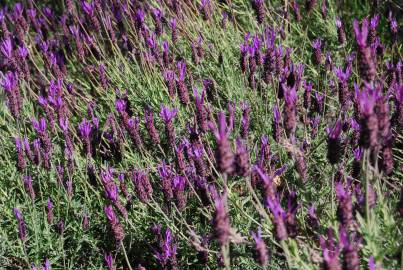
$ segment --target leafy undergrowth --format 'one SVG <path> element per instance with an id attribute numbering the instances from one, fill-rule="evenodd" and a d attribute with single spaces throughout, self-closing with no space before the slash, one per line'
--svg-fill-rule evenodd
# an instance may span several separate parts
<path id="1" fill-rule="evenodd" d="M 2 269 L 236 269 L 397 269 L 402 266 L 402 219 L 403 215 L 402 174 L 403 78 L 401 18 L 395 16 L 403 13 L 400 2 L 328 1 L 199 0 L 129 1 L 108 0 L 76 1 L 28 1 L 24 4 L 11 2 L 0 10 L 0 79 L 1 83 L 0 134 L 0 265 Z"/>

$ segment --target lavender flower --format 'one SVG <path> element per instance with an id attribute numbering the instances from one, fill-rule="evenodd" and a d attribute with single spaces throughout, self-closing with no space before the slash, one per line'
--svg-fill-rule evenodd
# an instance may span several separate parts
<path id="1" fill-rule="evenodd" d="M 124 238 L 124 230 L 122 226 L 111 205 L 109 205 L 104 207 L 104 211 L 107 218 L 114 237 L 116 241 L 120 243 Z"/>
<path id="2" fill-rule="evenodd" d="M 24 156 L 24 151 L 22 145 L 21 139 L 16 137 L 15 140 L 15 146 L 17 154 L 17 168 L 21 173 L 26 167 L 26 162 Z"/>
<path id="3" fill-rule="evenodd" d="M 198 124 L 199 129 L 203 132 L 205 132 L 208 130 L 207 113 L 204 104 L 205 92 L 204 88 L 199 96 L 198 92 L 196 88 L 193 89 L 196 106 L 196 116 Z"/>
<path id="4" fill-rule="evenodd" d="M 378 122 L 375 112 L 374 114 L 375 100 L 378 94 L 377 90 L 372 88 L 368 86 L 361 91 L 357 85 L 355 85 L 355 98 L 358 105 L 361 116 L 360 120 L 359 118 L 361 128 L 360 137 L 360 146 L 365 148 L 374 147 L 378 144 Z"/>
<path id="5" fill-rule="evenodd" d="M 297 97 L 295 85 L 292 87 L 288 87 L 287 85 L 283 84 L 282 86 L 284 90 L 285 104 L 283 112 L 283 119 L 284 127 L 286 132 L 288 136 L 293 136 L 294 133 L 296 128 L 296 108 L 295 108 L 297 100 Z"/>
<path id="6" fill-rule="evenodd" d="M 47 203 L 47 220 L 48 224 L 52 224 L 53 220 L 53 203 L 50 198 L 48 198 Z"/>
<path id="7" fill-rule="evenodd" d="M 175 201 L 179 211 L 183 211 L 186 206 L 186 195 L 185 193 L 186 181 L 185 177 L 181 176 L 175 176 L 173 179 L 172 188 L 175 199 Z"/>
<path id="8" fill-rule="evenodd" d="M 288 238 L 287 230 L 285 226 L 285 220 L 286 214 L 284 210 L 283 210 L 277 197 L 267 197 L 266 200 L 267 206 L 270 210 L 273 216 L 272 220 L 275 227 L 275 234 L 276 238 L 280 241 L 282 241 Z"/>
<path id="9" fill-rule="evenodd" d="M 328 238 L 326 241 L 321 235 L 320 240 L 320 242 L 323 254 L 323 257 L 326 269 L 331 270 L 341 270 L 342 268 L 340 264 L 339 257 L 341 246 L 340 244 L 336 244 L 334 239 L 332 230 L 328 228 Z"/>
<path id="10" fill-rule="evenodd" d="M 338 120 L 333 128 L 329 128 L 327 129 L 328 137 L 328 148 L 327 157 L 329 161 L 332 165 L 336 164 L 340 161 L 341 155 L 341 141 L 340 137 L 342 129 L 342 125 L 340 121 Z"/>
<path id="11" fill-rule="evenodd" d="M 279 109 L 277 105 L 276 104 L 273 108 L 273 120 L 272 125 L 273 137 L 276 142 L 280 142 L 281 134 L 282 133 L 281 116 Z"/>
<path id="12" fill-rule="evenodd" d="M 268 264 L 269 258 L 269 253 L 263 239 L 262 239 L 260 227 L 259 229 L 256 233 L 254 232 L 251 233 L 253 238 L 255 242 L 255 260 L 263 267 L 264 267 Z"/>
<path id="13" fill-rule="evenodd" d="M 237 146 L 235 158 L 235 171 L 237 175 L 246 177 L 250 172 L 250 165 L 249 152 L 246 145 L 242 143 L 241 139 L 238 136 L 237 141 Z"/>
<path id="14" fill-rule="evenodd" d="M 136 193 L 138 197 L 141 202 L 146 203 L 151 199 L 153 191 L 149 178 L 147 173 L 139 170 L 133 170 L 131 173 L 131 179 L 133 183 L 135 190 Z"/>
<path id="15" fill-rule="evenodd" d="M 27 232 L 26 225 L 21 212 L 18 208 L 13 208 L 13 211 L 18 223 L 18 225 L 19 237 L 22 242 L 25 242 L 27 239 Z"/>
<path id="16" fill-rule="evenodd" d="M 343 24 L 340 18 L 336 18 L 336 24 L 338 36 L 338 40 L 341 45 L 345 43 L 346 41 L 346 35 L 345 33 Z"/>
<path id="17" fill-rule="evenodd" d="M 336 184 L 336 195 L 339 202 L 337 212 L 338 217 L 340 222 L 343 226 L 347 228 L 351 226 L 354 222 L 353 211 L 353 207 L 352 200 L 350 192 L 347 187 L 345 187 L 340 182 Z"/>
<path id="18" fill-rule="evenodd" d="M 313 86 L 313 83 L 311 82 L 304 81 L 304 90 L 305 88 L 304 97 L 303 95 L 304 99 L 303 105 L 306 110 L 308 110 L 311 106 L 311 94 Z"/>
<path id="19" fill-rule="evenodd" d="M 298 5 L 297 1 L 293 1 L 292 4 L 292 6 L 295 18 L 297 22 L 300 22 L 301 21 L 301 17 L 299 5 Z"/>
<path id="20" fill-rule="evenodd" d="M 320 38 L 316 39 L 312 42 L 312 46 L 314 49 L 314 56 L 315 64 L 320 65 L 321 65 L 322 61 L 322 53 L 321 49 L 322 45 Z"/>
<path id="21" fill-rule="evenodd" d="M 31 176 L 24 176 L 23 179 L 24 187 L 28 195 L 33 202 L 35 199 L 35 192 L 33 187 L 32 178 Z"/>
<path id="22" fill-rule="evenodd" d="M 164 197 L 166 201 L 170 201 L 173 197 L 172 182 L 172 173 L 169 167 L 168 167 L 164 161 L 159 165 L 158 166 L 158 172 L 161 178 L 162 192 L 163 190 Z"/>
<path id="23" fill-rule="evenodd" d="M 116 267 L 114 265 L 113 257 L 111 253 L 105 253 L 104 255 L 104 259 L 107 266 L 108 270 L 116 270 Z"/>
<path id="24" fill-rule="evenodd" d="M 241 105 L 242 113 L 242 117 L 241 124 L 242 122 L 241 129 L 241 135 L 243 139 L 247 139 L 249 130 L 250 122 L 250 112 L 251 110 L 249 104 L 246 102 L 242 102 Z"/>
<path id="25" fill-rule="evenodd" d="M 176 260 L 177 247 L 174 243 L 174 238 L 170 229 L 168 228 L 166 229 L 164 234 L 162 234 L 160 226 L 156 226 L 152 229 L 154 234 L 156 234 L 157 238 L 157 242 L 158 244 L 157 248 L 154 248 L 154 255 L 157 260 L 163 269 L 177 269 L 177 258 Z"/>
<path id="26" fill-rule="evenodd" d="M 364 19 L 362 22 L 362 26 L 360 28 L 358 21 L 354 20 L 353 24 L 355 35 L 359 50 L 359 67 L 360 75 L 365 81 L 370 82 L 374 80 L 376 73 L 376 69 L 374 60 L 370 47 L 367 46 L 368 28 L 368 19 Z"/>
<path id="27" fill-rule="evenodd" d="M 221 196 L 217 196 L 214 201 L 215 201 L 215 212 L 214 216 L 213 223 L 214 234 L 218 241 L 221 247 L 229 243 L 231 234 L 230 219 L 228 212 L 226 208 L 227 194 L 225 193 Z"/>
<path id="28" fill-rule="evenodd" d="M 184 61 L 180 61 L 177 65 L 179 76 L 177 80 L 177 88 L 180 100 L 183 104 L 187 105 L 189 102 L 189 96 L 188 89 L 185 83 L 186 69 L 186 64 Z"/>
<path id="29" fill-rule="evenodd" d="M 264 1 L 262 0 L 253 0 L 252 5 L 255 11 L 258 23 L 261 24 L 264 22 L 265 13 L 264 8 Z"/>
<path id="30" fill-rule="evenodd" d="M 172 19 L 171 19 L 169 23 L 170 23 L 171 31 L 171 38 L 173 43 L 176 44 L 177 40 L 178 40 L 177 29 L 177 23 L 175 18 L 174 18 Z"/>
<path id="31" fill-rule="evenodd" d="M 350 95 L 348 87 L 348 81 L 350 77 L 351 73 L 351 69 L 347 67 L 345 72 L 340 68 L 335 68 L 335 73 L 339 80 L 338 85 L 338 95 L 340 104 L 342 109 L 346 109 L 348 106 L 350 98 Z"/>
<path id="32" fill-rule="evenodd" d="M 376 29 L 379 23 L 380 18 L 379 14 L 378 14 L 374 16 L 370 19 L 369 30 L 369 34 L 368 38 L 369 40 L 369 44 L 372 44 L 375 40 L 377 36 L 377 34 Z"/>
<path id="33" fill-rule="evenodd" d="M 89 121 L 85 118 L 84 118 L 78 127 L 79 131 L 79 134 L 84 145 L 84 147 L 86 151 L 87 156 L 91 155 L 92 152 L 91 145 L 90 137 L 92 132 L 92 127 Z"/>
<path id="34" fill-rule="evenodd" d="M 162 106 L 161 105 L 161 109 L 160 116 L 163 120 L 165 123 L 165 131 L 166 137 L 168 141 L 168 143 L 173 149 L 175 146 L 175 132 L 173 122 L 173 120 L 176 116 L 178 111 L 175 107 L 175 109 L 169 109 L 168 107 Z"/>
<path id="35" fill-rule="evenodd" d="M 217 128 L 214 124 L 210 122 L 209 125 L 215 136 L 217 145 L 216 150 L 216 160 L 219 172 L 231 174 L 233 171 L 233 164 L 234 156 L 232 152 L 228 138 L 228 131 L 226 125 L 225 115 L 223 111 L 218 114 L 218 123 L 219 127 Z"/>

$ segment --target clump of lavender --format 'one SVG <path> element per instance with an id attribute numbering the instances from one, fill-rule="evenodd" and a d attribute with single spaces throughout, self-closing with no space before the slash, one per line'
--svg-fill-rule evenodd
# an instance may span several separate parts
<path id="1" fill-rule="evenodd" d="M 260 227 L 259 229 L 256 233 L 254 232 L 251 233 L 253 238 L 255 242 L 255 246 L 254 255 L 256 261 L 263 267 L 264 267 L 268 264 L 269 260 L 269 253 L 263 239 L 262 239 Z"/>
<path id="2" fill-rule="evenodd" d="M 19 237 L 22 242 L 25 242 L 27 239 L 27 232 L 26 225 L 21 212 L 18 208 L 13 208 L 13 211 L 18 223 L 18 227 Z"/>
<path id="3" fill-rule="evenodd" d="M 213 132 L 216 139 L 216 145 L 217 143 L 216 152 L 216 159 L 218 170 L 223 173 L 231 174 L 233 171 L 233 166 L 234 156 L 231 149 L 230 142 L 228 138 L 228 133 L 225 116 L 224 112 L 220 112 L 218 115 L 218 129 L 214 124 L 210 122 L 210 128 Z"/>
<path id="4" fill-rule="evenodd" d="M 173 148 L 175 147 L 175 131 L 174 129 L 173 120 L 176 116 L 178 111 L 176 108 L 172 109 L 167 108 L 169 107 L 161 106 L 161 110 L 160 115 L 165 124 L 165 134 L 169 145 Z"/>
<path id="5" fill-rule="evenodd" d="M 334 126 L 333 128 L 329 128 L 327 129 L 328 139 L 328 146 L 327 157 L 329 161 L 332 165 L 336 164 L 340 161 L 342 149 L 341 144 L 341 140 L 340 136 L 342 131 L 342 125 L 340 120 L 338 120 Z"/>

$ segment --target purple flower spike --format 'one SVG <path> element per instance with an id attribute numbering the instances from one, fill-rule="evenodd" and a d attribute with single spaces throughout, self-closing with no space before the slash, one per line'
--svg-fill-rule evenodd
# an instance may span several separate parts
<path id="1" fill-rule="evenodd" d="M 218 129 L 211 121 L 209 124 L 210 128 L 213 132 L 215 136 L 217 145 L 216 152 L 216 160 L 218 167 L 219 171 L 223 173 L 229 173 L 229 174 L 233 172 L 233 164 L 234 156 L 232 152 L 228 138 L 228 133 L 225 114 L 223 111 L 218 114 Z"/>
<path id="2" fill-rule="evenodd" d="M 287 230 L 285 224 L 285 220 L 286 214 L 284 210 L 283 210 L 279 201 L 277 197 L 271 198 L 273 197 L 267 197 L 266 200 L 267 206 L 270 210 L 273 216 L 273 222 L 275 226 L 275 234 L 276 238 L 280 241 L 284 240 L 288 238 Z"/>
<path id="3" fill-rule="evenodd" d="M 285 104 L 283 112 L 283 121 L 285 130 L 287 134 L 287 135 L 291 136 L 294 134 L 296 127 L 296 111 L 295 107 L 296 107 L 297 96 L 295 84 L 293 87 L 289 87 L 285 84 L 282 84 L 284 91 Z"/>
<path id="4" fill-rule="evenodd" d="M 168 122 L 172 121 L 173 118 L 175 118 L 178 112 L 178 109 L 174 108 L 175 109 L 169 109 L 168 107 L 162 106 L 161 107 L 160 117 L 166 122 Z"/>
<path id="5" fill-rule="evenodd" d="M 338 40 L 340 44 L 344 44 L 346 41 L 346 33 L 345 33 L 343 24 L 340 18 L 336 18 L 336 24 L 338 36 Z"/>
<path id="6" fill-rule="evenodd" d="M 18 227 L 19 235 L 20 240 L 24 242 L 27 240 L 27 231 L 24 219 L 23 218 L 21 211 L 17 208 L 13 208 L 13 211 L 18 223 Z"/>
<path id="7" fill-rule="evenodd" d="M 174 147 L 175 145 L 175 132 L 173 122 L 173 120 L 176 116 L 178 111 L 176 108 L 172 109 L 172 110 L 167 107 L 163 106 L 161 106 L 161 109 L 160 116 L 163 120 L 165 123 L 165 131 L 168 142 L 171 147 Z"/>
<path id="8" fill-rule="evenodd" d="M 246 102 L 241 102 L 242 116 L 242 118 L 241 123 L 242 121 L 241 130 L 241 135 L 243 139 L 247 139 L 249 130 L 250 122 L 250 115 L 251 109 L 248 103 Z"/>
<path id="9" fill-rule="evenodd" d="M 105 253 L 104 255 L 104 259 L 106 263 L 108 270 L 116 270 L 116 267 L 114 265 L 113 257 L 111 253 Z"/>
<path id="10" fill-rule="evenodd" d="M 179 211 L 182 211 L 186 206 L 186 196 L 185 191 L 186 181 L 185 177 L 181 176 L 176 176 L 175 178 L 174 176 L 172 187 L 175 198 L 175 201 Z"/>
<path id="11" fill-rule="evenodd" d="M 326 269 L 338 270 L 342 269 L 341 264 L 340 266 L 339 256 L 341 247 L 340 243 L 336 245 L 334 240 L 333 233 L 331 229 L 328 229 L 328 238 L 326 241 L 321 235 L 320 239 L 321 247 L 322 249 L 324 262 L 326 266 Z"/>
<path id="12" fill-rule="evenodd" d="M 342 126 L 341 121 L 338 120 L 333 128 L 327 128 L 328 140 L 328 146 L 327 159 L 328 157 L 330 163 L 332 164 L 336 164 L 340 161 L 342 148 L 341 150 L 341 141 L 340 137 L 342 129 Z"/>
<path id="13" fill-rule="evenodd" d="M 113 234 L 116 241 L 120 243 L 124 238 L 124 230 L 122 226 L 119 221 L 119 220 L 114 211 L 112 206 L 110 205 L 104 207 L 104 211 L 109 223 L 111 229 Z"/>
<path id="14" fill-rule="evenodd" d="M 92 1 L 91 3 L 84 1 L 82 1 L 82 7 L 86 14 L 90 16 L 93 16 L 94 10 L 94 6 Z"/>
<path id="15" fill-rule="evenodd" d="M 197 88 L 194 88 L 193 90 L 196 106 L 196 116 L 199 129 L 203 132 L 206 132 L 208 129 L 207 113 L 206 109 L 204 105 L 205 93 L 206 93 L 204 88 L 203 87 L 202 91 L 199 96 Z"/>
<path id="16" fill-rule="evenodd" d="M 81 139 L 84 145 L 85 151 L 86 149 L 86 154 L 89 155 L 92 153 L 90 137 L 92 131 L 92 127 L 89 121 L 85 118 L 84 118 L 82 122 L 79 124 L 78 128 Z"/>
<path id="17" fill-rule="evenodd" d="M 322 43 L 320 39 L 316 39 L 312 42 L 312 46 L 314 49 L 314 59 L 316 64 L 319 65 L 322 63 L 322 53 L 321 49 L 322 47 Z"/>
<path id="18" fill-rule="evenodd" d="M 261 230 L 260 227 L 256 233 L 254 232 L 251 233 L 253 238 L 255 242 L 255 252 L 254 257 L 255 255 L 255 260 L 263 267 L 264 267 L 268 264 L 269 258 L 269 254 L 265 243 L 261 235 Z"/>
<path id="19" fill-rule="evenodd" d="M 213 221 L 214 234 L 218 241 L 221 247 L 229 243 L 230 239 L 231 231 L 230 222 L 230 218 L 227 211 L 226 206 L 227 194 L 225 193 L 221 196 L 217 196 L 215 199 L 215 213 Z"/>
<path id="20" fill-rule="evenodd" d="M 367 43 L 368 31 L 368 20 L 366 17 L 362 22 L 361 28 L 359 25 L 359 22 L 356 20 L 353 21 L 353 26 L 356 39 L 357 43 L 360 47 L 366 47 Z"/>
<path id="21" fill-rule="evenodd" d="M 33 186 L 32 177 L 30 176 L 24 176 L 23 179 L 24 187 L 28 195 L 33 202 L 35 199 L 35 192 Z"/>
<path id="22" fill-rule="evenodd" d="M 47 203 L 47 220 L 48 224 L 52 224 L 53 220 L 53 203 L 50 198 L 48 198 Z"/>
<path id="23" fill-rule="evenodd" d="M 3 55 L 8 59 L 12 59 L 13 55 L 13 51 L 12 44 L 10 39 L 6 39 L 1 42 L 1 44 L 0 49 Z"/>
<path id="24" fill-rule="evenodd" d="M 253 3 L 253 7 L 255 10 L 258 23 L 261 24 L 264 22 L 265 11 L 264 10 L 264 0 L 253 0 L 252 5 Z"/>
<path id="25" fill-rule="evenodd" d="M 368 266 L 370 270 L 375 270 L 377 269 L 375 260 L 373 256 L 372 255 L 369 259 Z"/>

